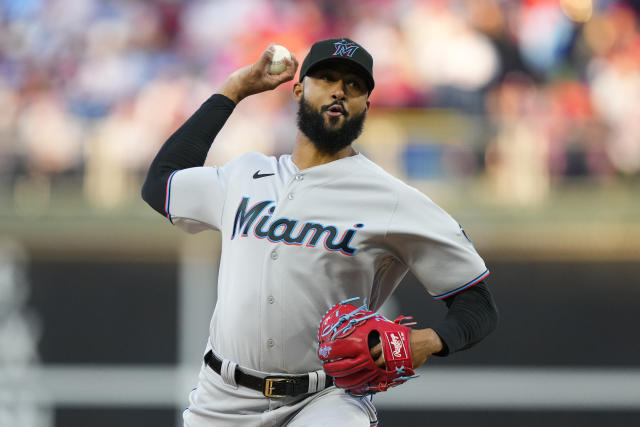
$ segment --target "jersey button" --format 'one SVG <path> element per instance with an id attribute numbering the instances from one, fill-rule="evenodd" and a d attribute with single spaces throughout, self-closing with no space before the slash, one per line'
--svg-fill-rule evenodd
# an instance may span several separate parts
<path id="1" fill-rule="evenodd" d="M 300 181 L 304 180 L 303 179 L 303 175 L 302 174 L 299 174 L 295 175 L 295 180 Z"/>
<path id="2" fill-rule="evenodd" d="M 275 343 L 275 341 L 271 338 L 269 338 L 266 343 L 268 344 L 266 345 L 270 348 L 274 347 Z"/>
<path id="3" fill-rule="evenodd" d="M 272 296 L 268 296 L 267 300 L 269 304 L 273 304 L 275 300 L 276 299 Z"/>
<path id="4" fill-rule="evenodd" d="M 270 255 L 271 259 L 276 260 L 278 257 L 277 251 L 273 250 Z"/>
<path id="5" fill-rule="evenodd" d="M 287 197 L 289 200 L 293 200 L 294 196 L 293 193 L 289 193 Z"/>

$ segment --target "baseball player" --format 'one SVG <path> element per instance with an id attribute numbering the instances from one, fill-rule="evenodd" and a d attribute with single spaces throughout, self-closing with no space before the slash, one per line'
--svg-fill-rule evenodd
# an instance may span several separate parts
<path id="1" fill-rule="evenodd" d="M 151 165 L 142 193 L 144 200 L 176 226 L 193 233 L 208 229 L 221 231 L 222 245 L 216 303 L 197 388 L 192 391 L 183 417 L 185 426 L 377 426 L 376 411 L 370 396 L 335 387 L 333 377 L 327 375 L 318 354 L 319 321 L 338 302 L 359 297 L 374 312 L 385 302 L 410 269 L 431 296 L 445 302 L 449 310 L 442 322 L 425 329 L 408 329 L 404 342 L 396 339 L 392 344 L 409 348 L 411 368 L 420 366 L 432 355 L 445 356 L 476 344 L 495 328 L 498 314 L 484 278 L 490 273 L 459 224 L 425 195 L 388 174 L 350 145 L 360 135 L 374 88 L 373 59 L 364 47 L 345 37 L 315 42 L 301 65 L 299 79 L 293 84 L 293 96 L 299 104 L 294 152 L 277 158 L 251 152 L 218 167 L 203 167 L 210 146 L 236 105 L 245 98 L 272 89 L 294 78 L 299 63 L 293 55 L 283 73 L 275 75 L 268 73 L 274 47 L 265 49 L 258 61 L 231 74 L 216 94 L 212 95 L 164 144 Z M 382 343 L 374 341 L 365 351 L 378 367 L 386 366 Z M 322 348 L 325 356 L 334 350 L 328 345 Z M 334 357 L 348 363 L 348 357 Z"/>

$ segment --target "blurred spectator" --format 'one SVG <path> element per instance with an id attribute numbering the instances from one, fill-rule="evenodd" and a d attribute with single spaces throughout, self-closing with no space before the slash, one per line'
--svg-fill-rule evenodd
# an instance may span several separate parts
<path id="1" fill-rule="evenodd" d="M 549 189 L 550 179 L 548 163 L 550 144 L 548 129 L 549 117 L 547 113 L 548 101 L 545 94 L 530 79 L 520 75 L 515 75 L 508 78 L 490 93 L 488 99 L 488 111 L 495 127 L 495 137 L 489 144 L 486 154 L 486 168 L 495 189 L 494 193 L 497 200 L 517 204 L 529 204 L 538 202 L 546 196 Z"/>
<path id="2" fill-rule="evenodd" d="M 16 136 L 21 143 L 19 151 L 25 158 L 28 171 L 35 174 L 54 175 L 67 172 L 80 166 L 82 154 L 82 142 L 81 123 L 65 109 L 65 105 L 55 92 L 42 92 L 35 96 L 23 108 L 17 122 Z"/>
<path id="3" fill-rule="evenodd" d="M 458 2 L 435 1 L 437 2 L 415 2 L 415 6 L 404 13 L 402 21 L 403 29 L 409 45 L 409 54 L 406 58 L 415 64 L 417 75 L 417 82 L 429 95 L 427 103 L 456 108 L 463 108 L 476 97 L 477 93 L 492 81 L 499 69 L 499 60 L 496 50 L 487 37 L 467 24 L 460 9 L 451 6 Z"/>
<path id="4" fill-rule="evenodd" d="M 528 6 L 522 7 L 518 18 L 518 37 L 520 50 L 523 57 L 528 64 L 535 69 L 547 74 L 554 71 L 564 61 L 573 38 L 573 26 L 568 18 L 560 8 L 557 0 L 530 0 L 524 3 Z"/>
<path id="5" fill-rule="evenodd" d="M 600 50 L 601 55 L 593 60 L 590 67 L 591 98 L 595 109 L 611 128 L 610 138 L 605 149 L 610 159 L 617 169 L 626 174 L 634 174 L 640 171 L 640 97 L 640 36 L 637 17 L 631 8 L 617 5 L 602 24 L 611 31 L 608 43 L 604 44 L 594 39 L 589 40 L 595 50 Z M 608 25 L 606 20 L 611 20 Z"/>

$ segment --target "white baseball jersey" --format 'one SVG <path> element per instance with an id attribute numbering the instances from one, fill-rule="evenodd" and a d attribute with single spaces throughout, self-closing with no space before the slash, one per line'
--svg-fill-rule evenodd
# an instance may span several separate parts
<path id="1" fill-rule="evenodd" d="M 210 345 L 220 355 L 245 367 L 265 372 L 302 373 L 323 369 L 317 355 L 317 328 L 324 313 L 335 303 L 353 297 L 367 298 L 371 309 L 378 310 L 410 269 L 434 298 L 442 298 L 477 283 L 488 275 L 488 270 L 457 222 L 422 193 L 388 174 L 361 154 L 302 170 L 298 169 L 288 154 L 277 158 L 250 152 L 220 167 L 197 167 L 174 172 L 168 182 L 166 209 L 172 222 L 191 233 L 211 228 L 222 232 L 222 247 L 218 283 L 218 299 L 210 325 Z"/>

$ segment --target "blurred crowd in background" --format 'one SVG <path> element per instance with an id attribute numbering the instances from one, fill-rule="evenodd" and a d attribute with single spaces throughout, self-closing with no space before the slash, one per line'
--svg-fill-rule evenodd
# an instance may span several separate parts
<path id="1" fill-rule="evenodd" d="M 314 40 L 339 36 L 351 37 L 373 54 L 376 87 L 372 95 L 371 121 L 388 116 L 386 131 L 372 136 L 366 130 L 361 144 L 366 155 L 369 137 L 394 146 L 400 163 L 392 172 L 408 179 L 478 177 L 494 182 L 494 190 L 514 203 L 541 200 L 554 185 L 579 177 L 594 181 L 624 181 L 640 176 L 640 2 L 629 0 L 326 0 L 322 1 L 248 0 L 185 1 L 83 0 L 2 0 L 0 8 L 0 171 L 3 192 L 20 195 L 24 188 L 49 189 L 58 179 L 79 181 L 88 200 L 96 207 L 116 207 L 138 192 L 140 181 L 161 143 L 236 69 L 254 61 L 271 41 L 286 46 L 302 60 Z M 295 135 L 295 104 L 288 89 L 253 98 L 233 114 L 214 163 L 220 164 L 244 151 L 255 150 L 277 155 L 290 151 Z M 471 131 L 460 142 L 440 139 L 426 125 L 432 115 L 448 118 Z M 403 116 L 425 117 L 425 129 L 402 133 Z"/>

